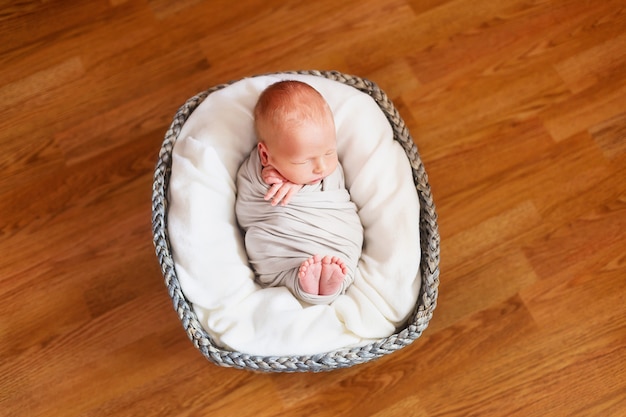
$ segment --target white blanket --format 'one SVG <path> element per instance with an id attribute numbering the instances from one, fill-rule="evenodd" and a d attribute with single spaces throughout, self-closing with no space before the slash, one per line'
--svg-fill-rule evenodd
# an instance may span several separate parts
<path id="1" fill-rule="evenodd" d="M 277 74 L 244 79 L 211 94 L 196 109 L 185 123 L 174 147 L 169 199 L 168 228 L 176 272 L 184 292 L 206 330 L 222 346 L 241 352 L 260 355 L 309 355 L 367 343 L 393 333 L 405 320 L 415 306 L 420 284 L 419 204 L 408 160 L 400 145 L 394 141 L 391 126 L 380 109 L 370 97 L 347 85 L 317 76 Z M 326 98 L 335 117 L 339 158 L 343 166 L 348 189 L 357 207 L 364 230 L 364 244 L 353 285 L 331 305 L 309 305 L 301 303 L 284 287 L 262 289 L 255 283 L 235 216 L 236 176 L 239 167 L 255 144 L 252 110 L 259 94 L 266 86 L 283 79 L 297 79 L 311 84 Z"/>

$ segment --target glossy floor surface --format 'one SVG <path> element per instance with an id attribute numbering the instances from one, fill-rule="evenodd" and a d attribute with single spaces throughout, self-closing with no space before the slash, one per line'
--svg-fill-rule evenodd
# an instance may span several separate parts
<path id="1" fill-rule="evenodd" d="M 317 1 L 83 0 L 3 2 L 0 8 L 0 408 L 5 416 L 484 416 L 626 416 L 626 7 L 623 0 L 391 0 Z M 212 86 L 249 75 L 293 69 L 332 69 L 373 80 L 391 97 L 410 128 L 428 172 L 439 217 L 441 252 L 439 302 L 429 328 L 409 347 L 371 363 L 331 373 L 259 374 L 219 367 L 205 360 L 187 339 L 168 296 L 152 244 L 151 203 L 153 169 L 165 133 L 178 107 L 189 97 Z"/>

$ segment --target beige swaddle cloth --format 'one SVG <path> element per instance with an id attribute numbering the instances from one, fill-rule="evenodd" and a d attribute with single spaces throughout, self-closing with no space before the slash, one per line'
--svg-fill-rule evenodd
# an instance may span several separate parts
<path id="1" fill-rule="evenodd" d="M 239 169 L 237 177 L 237 192 L 236 213 L 238 222 L 245 232 L 245 245 L 248 256 L 258 281 L 263 287 L 278 286 L 286 286 L 299 299 L 311 304 L 328 304 L 345 291 L 353 281 L 363 242 L 363 229 L 355 206 L 345 185 L 342 167 L 338 165 L 335 171 L 318 184 L 306 185 L 296 194 L 286 206 L 273 206 L 263 198 L 269 187 L 260 176 L 262 168 L 256 147 Z M 343 260 L 348 270 L 341 289 L 336 294 L 323 296 L 306 293 L 300 288 L 297 276 L 299 268 L 303 261 L 316 254 L 323 256 L 336 256 Z"/>

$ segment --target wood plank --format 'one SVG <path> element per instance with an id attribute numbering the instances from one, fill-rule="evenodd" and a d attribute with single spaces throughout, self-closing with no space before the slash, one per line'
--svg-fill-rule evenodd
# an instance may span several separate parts
<path id="1" fill-rule="evenodd" d="M 513 416 L 568 415 L 572 412 L 593 408 L 615 407 L 615 402 L 624 403 L 614 385 L 620 385 L 623 378 L 623 371 L 612 372 L 610 356 L 623 357 L 623 323 L 611 326 L 612 330 L 600 336 L 596 334 L 590 335 L 588 329 L 581 327 L 558 333 L 542 332 L 526 335 L 514 348 L 490 354 L 476 354 L 474 368 L 482 370 L 481 375 L 492 389 L 485 390 L 483 383 L 479 384 L 469 372 L 455 374 L 454 383 L 438 381 L 421 392 L 428 413 L 434 415 L 450 414 L 455 415 L 490 415 L 502 413 Z M 569 386 L 567 381 L 583 379 L 587 388 L 608 394 L 610 399 L 604 398 L 600 400 L 579 385 Z M 535 399 L 532 403 L 525 402 L 528 397 Z M 514 365 L 523 362 L 524 366 Z"/>
<path id="2" fill-rule="evenodd" d="M 573 264 L 593 254 L 597 251 L 621 241 L 625 238 L 626 228 L 626 206 L 624 202 L 624 193 L 615 200 L 610 200 L 588 211 L 581 217 L 572 219 L 535 242 L 525 249 L 535 270 L 542 277 L 549 276 L 557 272 L 565 265 Z M 549 247 L 549 257 L 547 251 Z"/>
<path id="3" fill-rule="evenodd" d="M 614 117 L 599 123 L 590 127 L 589 131 L 591 135 L 602 150 L 606 158 L 613 159 L 619 156 L 623 156 L 626 152 L 626 141 L 623 139 L 626 138 L 626 112 L 622 112 Z"/>
<path id="4" fill-rule="evenodd" d="M 556 141 L 563 141 L 576 134 L 587 130 L 591 126 L 601 123 L 622 113 L 626 105 L 626 72 L 622 71 L 615 76 L 613 81 L 607 84 L 612 87 L 608 90 L 591 88 L 576 95 L 571 99 L 561 104 L 545 110 L 541 115 L 547 129 Z"/>
<path id="5" fill-rule="evenodd" d="M 615 74 L 623 72 L 626 65 L 626 53 L 621 46 L 626 40 L 626 34 L 621 35 L 608 40 L 587 50 L 556 64 L 556 68 L 567 84 L 574 93 L 578 93 L 597 84 L 601 78 L 611 78 Z"/>
<path id="6" fill-rule="evenodd" d="M 222 67 L 215 66 L 213 72 L 218 79 L 228 79 L 251 74 L 254 67 L 261 68 L 261 74 L 266 67 L 268 71 L 303 69 L 335 69 L 325 66 L 314 68 L 303 64 L 312 57 L 336 56 L 353 48 L 352 39 L 359 39 L 365 34 L 377 33 L 382 35 L 389 29 L 366 17 L 385 13 L 394 24 L 411 19 L 411 14 L 404 2 L 399 0 L 382 4 L 377 0 L 363 2 L 319 3 L 308 5 L 301 9 L 290 3 L 264 7 L 252 18 L 234 22 L 233 25 L 200 41 L 202 48 L 210 62 L 217 62 L 228 57 L 233 57 L 235 67 L 230 69 L 235 71 L 231 76 L 224 73 Z M 283 35 L 275 37 L 271 28 L 282 27 Z M 260 31 L 261 27 L 269 28 L 269 32 Z M 306 28 L 305 32 L 298 29 Z M 300 54 L 306 49 L 306 54 Z"/>
<path id="7" fill-rule="evenodd" d="M 84 65 L 79 57 L 73 57 L 58 65 L 34 74 L 19 81 L 4 85 L 0 90 L 0 97 L 3 107 L 13 107 L 21 101 L 25 101 L 32 98 L 33 96 L 49 89 L 61 86 L 80 78 L 85 72 Z M 0 111 L 5 110 L 0 107 Z"/>
<path id="8" fill-rule="evenodd" d="M 31 2 L 27 1 L 12 5 L 7 3 L 2 5 L 2 12 L 0 16 L 4 30 L 0 32 L 0 53 L 2 54 L 22 48 L 27 48 L 31 44 L 45 41 L 50 42 L 55 40 L 59 34 L 71 28 L 89 26 L 93 21 L 92 17 L 108 12 L 109 6 L 103 1 L 92 2 L 88 1 L 77 1 L 72 4 L 61 2 Z"/>
<path id="9" fill-rule="evenodd" d="M 531 201 L 524 201 L 519 204 L 507 210 L 496 216 L 492 217 L 477 225 L 450 236 L 446 241 L 442 242 L 442 253 L 449 255 L 450 262 L 462 262 L 474 257 L 487 250 L 500 251 L 500 244 L 507 244 L 527 230 L 541 224 L 541 215 Z"/>
<path id="10" fill-rule="evenodd" d="M 470 135 L 461 135 L 449 138 L 444 142 L 436 142 L 432 144 L 427 141 L 422 141 L 420 135 L 416 138 L 421 151 L 428 159 L 427 167 L 439 188 L 438 193 L 439 198 L 446 198 L 472 188 L 478 184 L 493 181 L 504 173 L 521 169 L 525 166 L 535 164 L 538 154 L 550 154 L 554 149 L 551 139 L 541 123 L 538 119 L 532 119 L 520 123 L 512 122 L 505 122 L 492 125 Z M 456 169 L 448 169 L 452 164 Z M 495 159 L 498 163 L 492 163 Z"/>
<path id="11" fill-rule="evenodd" d="M 0 54 L 0 63 L 6 63 L 0 66 L 0 84 L 15 82 L 23 78 L 47 69 L 51 66 L 79 56 L 87 70 L 91 66 L 93 61 L 114 60 L 116 55 L 126 49 L 140 44 L 151 37 L 156 35 L 157 29 L 153 15 L 140 2 L 132 1 L 118 7 L 101 9 L 98 19 L 92 19 L 84 25 L 74 24 L 60 27 L 53 37 L 42 37 L 23 46 Z M 40 34 L 37 30 L 31 34 Z M 123 32 L 126 36 L 120 37 Z"/>
<path id="12" fill-rule="evenodd" d="M 528 66 L 558 64 L 569 59 L 574 52 L 584 50 L 620 34 L 619 28 L 624 26 L 626 15 L 615 6 L 620 3 L 613 1 L 591 4 L 573 0 L 554 3 L 538 2 L 511 4 L 512 7 L 477 22 L 452 36 L 442 37 L 428 47 L 411 56 L 411 61 L 419 77 L 424 80 L 436 80 L 455 72 L 464 71 L 480 72 L 484 75 L 506 72 L 516 72 Z"/>
<path id="13" fill-rule="evenodd" d="M 474 256 L 471 262 L 457 262 L 456 259 L 465 253 L 458 254 L 449 249 L 443 253 L 452 260 L 442 262 L 442 267 L 448 274 L 450 278 L 441 282 L 438 306 L 437 317 L 429 327 L 432 332 L 451 325 L 492 306 L 506 301 L 533 284 L 538 278 L 536 273 L 523 251 L 515 247 L 511 248 L 501 248 L 497 257 L 487 253 L 481 253 Z"/>
<path id="14" fill-rule="evenodd" d="M 621 314 L 620 309 L 608 313 L 603 310 L 608 306 L 615 306 L 624 305 L 624 277 L 626 258 L 624 254 L 620 252 L 619 245 L 615 243 L 597 252 L 586 255 L 582 261 L 572 267 L 564 267 L 521 290 L 521 295 L 532 314 L 535 321 L 546 327 L 553 329 L 566 329 L 572 326 L 589 326 L 594 324 L 598 319 L 603 320 Z M 540 270 L 540 266 L 533 258 L 534 264 Z M 556 316 L 560 320 L 553 320 Z M 567 293 L 567 297 L 562 296 Z"/>
<path id="15" fill-rule="evenodd" d="M 548 152 L 535 154 L 535 158 L 506 171 L 492 176 L 475 186 L 459 190 L 455 195 L 445 195 L 438 201 L 439 213 L 443 216 L 441 231 L 444 238 L 455 232 L 459 232 L 475 226 L 485 220 L 526 201 L 531 201 L 540 214 L 551 207 L 562 204 L 572 196 L 585 191 L 612 176 L 612 170 L 588 135 L 583 134 L 552 148 Z M 445 176 L 441 180 L 433 179 L 435 190 L 446 188 Z M 453 216 L 448 216 L 448 209 L 458 213 Z M 456 212 L 462 207 L 461 213 Z"/>

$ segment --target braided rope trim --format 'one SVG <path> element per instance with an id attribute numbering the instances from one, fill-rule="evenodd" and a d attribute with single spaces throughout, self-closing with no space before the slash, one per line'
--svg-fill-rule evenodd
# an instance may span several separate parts
<path id="1" fill-rule="evenodd" d="M 312 71 L 285 71 L 278 74 L 299 74 L 319 76 L 351 86 L 371 96 L 377 103 L 392 125 L 395 140 L 401 144 L 409 159 L 420 204 L 421 288 L 417 303 L 404 328 L 391 335 L 364 346 L 353 348 L 348 348 L 312 355 L 284 356 L 263 356 L 246 354 L 226 349 L 218 345 L 202 327 L 188 300 L 184 297 L 174 266 L 167 227 L 168 203 L 167 199 L 172 160 L 172 150 L 183 125 L 193 111 L 210 94 L 237 81 L 215 86 L 189 99 L 179 109 L 165 135 L 154 172 L 152 203 L 153 242 L 164 280 L 175 310 L 189 338 L 200 352 L 209 360 L 220 366 L 263 372 L 314 372 L 335 370 L 368 362 L 406 347 L 418 338 L 427 327 L 437 303 L 439 274 L 440 237 L 438 231 L 437 216 L 427 176 L 416 146 L 404 122 L 396 109 L 385 93 L 369 80 L 335 71 Z"/>

